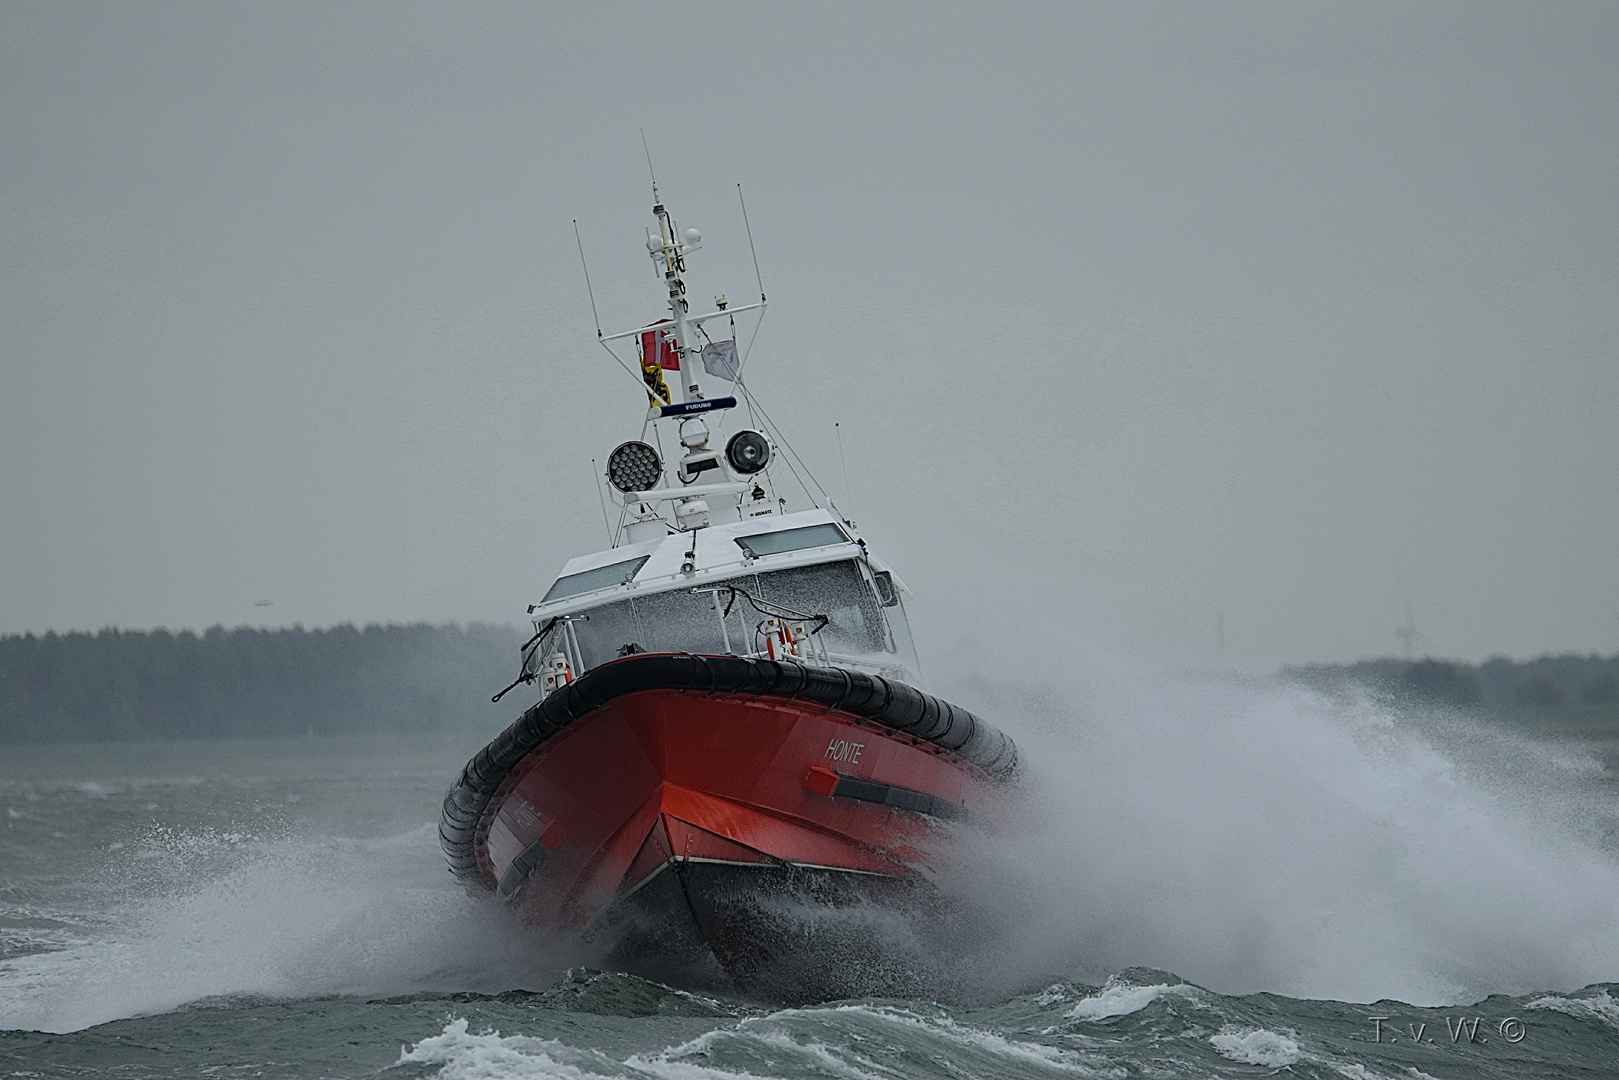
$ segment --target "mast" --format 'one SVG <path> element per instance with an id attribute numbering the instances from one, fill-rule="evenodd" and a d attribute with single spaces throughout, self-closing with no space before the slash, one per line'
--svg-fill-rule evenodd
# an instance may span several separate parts
<path id="1" fill-rule="evenodd" d="M 745 495 L 753 516 L 768 512 L 775 501 L 766 476 L 756 476 L 772 456 L 766 437 L 756 432 L 739 432 L 732 440 L 747 434 L 761 449 L 749 449 L 739 465 L 711 447 L 707 413 L 737 407 L 735 396 L 706 399 L 702 390 L 703 349 L 699 339 L 703 322 L 721 317 L 733 323 L 736 313 L 764 310 L 765 301 L 733 308 L 717 296 L 717 310 L 692 315 L 684 279 L 687 254 L 700 249 L 701 233 L 692 227 L 682 232 L 662 200 L 654 176 L 652 208 L 658 231 L 647 230 L 646 247 L 667 290 L 669 318 L 647 327 L 599 337 L 603 344 L 634 336 L 641 340 L 643 373 L 649 373 L 671 353 L 680 387 L 679 401 L 659 406 L 657 400 L 670 392 L 649 393 L 648 423 L 677 420 L 682 455 L 674 474 L 679 486 L 640 490 L 612 481 L 624 495 L 625 506 L 640 506 L 636 523 L 628 530 L 633 538 L 644 524 L 648 533 L 656 533 L 657 514 L 651 507 L 660 501 L 671 500 L 676 529 L 683 532 L 703 528 L 711 521 L 711 508 L 720 511 L 726 520 L 739 520 Z M 644 453 L 656 461 L 661 475 L 661 454 L 643 443 Z M 614 461 L 609 459 L 610 480 Z"/>
<path id="2" fill-rule="evenodd" d="M 658 222 L 659 236 L 655 243 L 649 233 L 648 246 L 654 260 L 661 270 L 668 290 L 669 305 L 673 326 L 671 331 L 676 349 L 683 403 L 701 399 L 699 350 L 693 340 L 692 325 L 688 322 L 689 304 L 682 275 L 686 269 L 684 256 L 689 244 L 694 251 L 701 237 L 695 228 L 680 238 L 674 219 L 662 202 L 655 182 L 653 186 L 654 204 L 652 210 Z"/>
<path id="3" fill-rule="evenodd" d="M 682 236 L 674 219 L 662 202 L 654 177 L 653 186 L 654 204 L 652 210 L 658 224 L 658 238 L 648 235 L 648 247 L 656 266 L 661 270 L 667 289 L 672 328 L 667 332 L 673 337 L 681 392 L 681 402 L 686 405 L 703 400 L 699 372 L 701 368 L 700 351 L 696 344 L 683 277 L 686 251 L 697 247 L 702 236 L 694 228 Z M 680 443 L 686 449 L 676 475 L 683 485 L 690 485 L 707 470 L 714 469 L 724 475 L 717 454 L 708 447 L 710 431 L 702 415 L 688 415 L 679 424 Z M 704 493 L 692 490 L 689 496 L 675 501 L 674 512 L 677 526 L 682 532 L 707 526 L 710 519 L 710 505 Z"/>

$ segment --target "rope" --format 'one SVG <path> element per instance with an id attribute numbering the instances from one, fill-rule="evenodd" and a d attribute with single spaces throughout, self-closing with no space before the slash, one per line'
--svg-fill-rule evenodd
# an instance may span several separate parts
<path id="1" fill-rule="evenodd" d="M 491 698 L 491 703 L 497 703 L 508 693 L 519 685 L 534 682 L 536 675 L 528 670 L 531 659 L 542 643 L 545 636 L 551 632 L 559 622 L 560 616 L 554 616 L 519 650 L 523 657 L 518 678 Z"/>

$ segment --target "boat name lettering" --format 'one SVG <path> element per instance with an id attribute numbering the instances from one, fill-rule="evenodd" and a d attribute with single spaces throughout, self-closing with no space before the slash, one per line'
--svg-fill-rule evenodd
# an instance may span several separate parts
<path id="1" fill-rule="evenodd" d="M 825 753 L 824 757 L 837 761 L 856 764 L 865 745 L 861 743 L 852 743 L 844 740 L 832 739 Z"/>

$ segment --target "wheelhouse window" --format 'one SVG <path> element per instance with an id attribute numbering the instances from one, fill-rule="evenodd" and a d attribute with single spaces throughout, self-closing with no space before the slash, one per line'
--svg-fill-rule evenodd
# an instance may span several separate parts
<path id="1" fill-rule="evenodd" d="M 848 543 L 850 538 L 837 526 L 829 523 L 735 538 L 737 542 L 749 556 L 754 558 L 817 547 Z"/>
<path id="2" fill-rule="evenodd" d="M 762 625 L 771 614 L 788 611 L 790 619 L 816 625 L 823 616 L 827 623 L 815 637 L 832 655 L 857 656 L 896 653 L 896 641 L 877 594 L 856 560 L 843 561 L 740 576 L 703 584 L 696 590 L 680 589 L 623 599 L 584 611 L 573 625 L 585 670 L 614 658 L 641 652 L 682 652 L 747 655 L 764 652 Z M 910 652 L 908 630 L 899 628 L 904 637 L 899 650 Z"/>
<path id="3" fill-rule="evenodd" d="M 542 599 L 542 603 L 562 599 L 598 589 L 626 583 L 631 580 L 648 559 L 648 554 L 638 558 L 561 577 L 550 588 Z"/>
<path id="4" fill-rule="evenodd" d="M 828 650 L 852 654 L 872 653 L 892 650 L 875 595 L 853 559 L 839 562 L 787 569 L 757 575 L 758 595 L 767 605 L 778 606 L 812 616 L 825 616 L 829 621 L 822 633 Z M 750 645 L 750 650 L 762 648 L 762 643 Z M 761 615 L 752 622 L 763 620 Z"/>

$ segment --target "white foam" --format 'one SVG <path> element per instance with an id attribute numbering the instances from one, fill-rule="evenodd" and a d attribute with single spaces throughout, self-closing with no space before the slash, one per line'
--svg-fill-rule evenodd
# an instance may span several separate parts
<path id="1" fill-rule="evenodd" d="M 596 1080 L 628 1074 L 674 1080 L 762 1080 L 750 1071 L 711 1067 L 687 1059 L 712 1052 L 716 1037 L 735 1036 L 737 1032 L 722 1029 L 660 1052 L 632 1055 L 621 1063 L 596 1050 L 574 1048 L 555 1040 L 516 1035 L 502 1036 L 497 1030 L 474 1035 L 465 1019 L 457 1019 L 446 1025 L 442 1033 L 403 1049 L 397 1064 L 440 1065 L 437 1080 Z M 884 1080 L 884 1074 L 849 1067 L 840 1057 L 840 1052 L 819 1044 L 801 1042 L 773 1033 L 754 1033 L 747 1042 L 771 1050 L 791 1061 L 795 1057 L 811 1065 L 815 1074 L 849 1077 L 853 1080 Z"/>
<path id="2" fill-rule="evenodd" d="M 854 1005 L 831 1006 L 831 1011 L 864 1015 L 885 1022 L 921 1030 L 932 1036 L 962 1047 L 968 1047 L 983 1051 L 993 1056 L 1064 1071 L 1089 1075 L 1093 1072 L 1086 1060 L 1072 1052 L 1035 1042 L 1009 1039 L 997 1033 L 962 1024 L 943 1014 L 927 1018 L 911 1010 L 890 1006 Z M 802 1014 L 805 1010 L 790 1011 Z"/>
<path id="3" fill-rule="evenodd" d="M 1068 985 L 1059 983 L 1048 987 L 1035 997 L 1035 1004 L 1042 1007 L 1062 1003 L 1068 1000 Z"/>
<path id="4" fill-rule="evenodd" d="M 0 1028 L 70 1032 L 122 1017 L 163 1012 L 203 998 L 245 995 L 281 998 L 468 990 L 493 992 L 548 984 L 577 957 L 518 923 L 513 914 L 466 896 L 444 872 L 432 825 L 373 842 L 335 839 L 262 840 L 236 833 L 166 835 L 155 857 L 180 853 L 184 884 L 135 897 L 90 939 L 60 951 L 18 958 L 0 965 Z M 183 869 L 206 863 L 218 855 L 207 871 Z"/>
<path id="5" fill-rule="evenodd" d="M 761 1029 L 758 1023 L 744 1021 L 735 1028 L 718 1030 L 652 1055 L 633 1055 L 624 1062 L 632 1070 L 674 1080 L 683 1080 L 687 1077 L 728 1077 L 749 1075 L 695 1064 L 688 1059 L 708 1055 L 728 1042 L 745 1043 L 750 1050 L 762 1048 L 768 1051 L 776 1069 L 782 1073 L 797 1072 L 845 1077 L 851 1080 L 890 1080 L 891 1071 L 871 1062 L 852 1047 L 836 1047 L 816 1040 L 796 1038 L 786 1031 Z"/>
<path id="6" fill-rule="evenodd" d="M 766 1016 L 748 1018 L 655 1054 L 633 1056 L 624 1063 L 633 1070 L 660 1076 L 730 1076 L 691 1061 L 695 1058 L 728 1060 L 767 1059 L 774 1074 L 842 1076 L 854 1080 L 887 1080 L 894 1075 L 893 1062 L 870 1052 L 902 1045 L 910 1052 L 947 1057 L 962 1075 L 975 1075 L 1034 1068 L 1037 1072 L 1081 1076 L 1111 1075 L 1117 1068 L 1105 1061 L 1073 1050 L 1016 1039 L 959 1022 L 940 1011 L 929 1016 L 896 1005 L 840 1004 L 778 1011 Z M 668 1072 L 668 1068 L 681 1065 L 710 1070 L 691 1074 Z"/>
<path id="7" fill-rule="evenodd" d="M 1217 1034 L 1208 1039 L 1225 1058 L 1242 1063 L 1277 1068 L 1293 1065 L 1301 1059 L 1302 1051 L 1293 1031 L 1285 1035 L 1262 1028 L 1242 1029 L 1227 1025 Z"/>
<path id="8" fill-rule="evenodd" d="M 1122 984 L 1107 986 L 1098 994 L 1081 999 L 1066 1015 L 1067 1019 L 1098 1021 L 1135 1013 L 1147 1007 L 1166 994 L 1184 992 L 1184 985 L 1174 986 L 1163 984 L 1144 986 Z"/>
<path id="9" fill-rule="evenodd" d="M 397 1064 L 435 1064 L 443 1066 L 436 1075 L 444 1080 L 601 1080 L 611 1074 L 588 1071 L 558 1058 L 576 1053 L 557 1041 L 523 1036 L 502 1036 L 497 1032 L 469 1034 L 467 1019 L 457 1019 L 446 1025 L 441 1035 L 430 1037 L 403 1051 Z"/>
<path id="10" fill-rule="evenodd" d="M 1526 1004 L 1525 1009 L 1551 1010 L 1582 1018 L 1595 1018 L 1619 1030 L 1619 1002 L 1612 998 L 1607 990 L 1603 989 L 1595 996 L 1574 998 L 1555 995 L 1542 996 Z"/>

